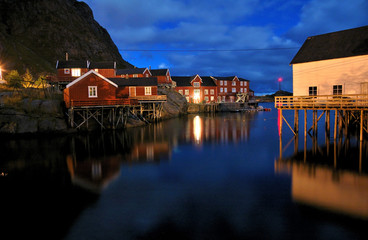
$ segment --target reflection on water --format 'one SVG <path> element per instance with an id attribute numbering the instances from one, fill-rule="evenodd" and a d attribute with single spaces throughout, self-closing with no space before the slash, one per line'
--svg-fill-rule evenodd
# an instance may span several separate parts
<path id="1" fill-rule="evenodd" d="M 340 139 L 331 144 L 326 137 L 326 145 L 315 145 L 316 139 L 313 139 L 313 144 L 312 149 L 308 150 L 296 151 L 293 156 L 276 160 L 275 167 L 276 172 L 287 172 L 291 174 L 292 196 L 294 201 L 311 206 L 363 219 L 368 219 L 368 170 L 367 166 L 368 152 L 367 143 L 359 142 L 355 141 L 351 142 L 350 138 Z"/>
<path id="2" fill-rule="evenodd" d="M 354 149 L 356 142 L 351 142 L 329 147 L 329 158 L 321 156 L 327 164 L 321 164 L 310 151 L 316 154 L 324 152 L 321 146 L 302 152 L 297 151 L 292 159 L 281 159 L 276 162 L 278 172 L 287 170 L 293 173 L 291 177 L 274 173 L 274 159 L 279 156 L 277 120 L 277 110 L 269 112 L 238 113 L 213 115 L 191 115 L 154 124 L 145 127 L 116 132 L 98 132 L 64 136 L 10 139 L 0 137 L 0 177 L 2 217 L 6 219 L 2 227 L 12 232 L 14 239 L 35 234 L 38 238 L 57 239 L 321 239 L 329 238 L 340 239 L 365 238 L 364 231 L 358 226 L 346 224 L 345 220 L 336 222 L 329 219 L 307 215 L 289 197 L 292 191 L 294 200 L 308 204 L 317 200 L 305 198 L 311 194 L 325 201 L 332 195 L 347 202 L 346 194 L 354 198 L 352 205 L 366 206 L 365 196 L 355 197 L 366 190 L 366 150 L 362 151 L 361 163 L 346 164 L 344 159 L 334 158 L 334 152 L 339 153 L 342 158 L 351 158 L 345 154 L 345 149 Z M 344 208 L 342 203 L 335 208 Z M 361 214 L 367 211 L 360 209 Z"/>

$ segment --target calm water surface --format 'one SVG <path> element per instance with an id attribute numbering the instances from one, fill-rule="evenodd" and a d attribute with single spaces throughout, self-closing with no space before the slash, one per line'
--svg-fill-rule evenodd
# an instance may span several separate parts
<path id="1" fill-rule="evenodd" d="M 278 111 L 274 109 L 270 112 L 235 113 L 211 115 L 193 115 L 123 132 L 90 133 L 63 137 L 49 137 L 13 139 L 2 137 L 0 141 L 0 180 L 1 194 L 0 198 L 1 234 L 10 234 L 12 238 L 33 236 L 45 239 L 366 239 L 368 212 L 368 173 L 367 143 L 360 144 L 352 132 L 349 138 L 343 137 L 334 142 L 322 130 L 315 139 L 308 136 L 305 143 L 303 135 L 296 141 L 285 123 L 281 145 L 277 125 Z M 283 111 L 291 123 L 293 112 Z"/>

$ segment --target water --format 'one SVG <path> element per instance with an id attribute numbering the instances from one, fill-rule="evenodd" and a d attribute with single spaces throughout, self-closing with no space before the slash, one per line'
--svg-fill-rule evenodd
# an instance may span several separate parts
<path id="1" fill-rule="evenodd" d="M 284 124 L 281 151 L 277 123 L 277 109 L 269 112 L 235 113 L 211 115 L 194 115 L 166 121 L 142 128 L 129 129 L 125 132 L 112 132 L 83 134 L 64 137 L 25 137 L 21 139 L 4 138 L 0 139 L 0 185 L 1 189 L 0 210 L 2 234 L 9 234 L 13 238 L 35 236 L 42 239 L 367 239 L 365 227 L 368 222 L 368 200 L 367 147 L 365 141 L 361 146 L 354 133 L 348 138 L 344 137 L 335 142 L 327 138 L 321 130 L 316 139 L 308 137 L 305 145 L 303 136 L 299 137 L 297 146 L 289 128 Z M 293 115 L 292 111 L 284 111 L 286 118 L 291 121 Z"/>

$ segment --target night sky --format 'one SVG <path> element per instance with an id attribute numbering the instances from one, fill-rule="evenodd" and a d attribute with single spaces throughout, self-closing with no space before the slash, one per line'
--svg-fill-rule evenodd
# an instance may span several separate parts
<path id="1" fill-rule="evenodd" d="M 289 64 L 296 53 L 307 37 L 352 28 L 368 25 L 368 0 L 217 0 L 84 0 L 92 9 L 96 20 L 109 32 L 124 59 L 138 67 L 169 68 L 172 76 L 188 76 L 198 74 L 204 76 L 231 76 L 235 75 L 250 80 L 250 87 L 254 90 L 256 95 L 275 92 L 279 89 L 278 78 L 282 77 L 281 89 L 292 92 L 292 68 Z"/>

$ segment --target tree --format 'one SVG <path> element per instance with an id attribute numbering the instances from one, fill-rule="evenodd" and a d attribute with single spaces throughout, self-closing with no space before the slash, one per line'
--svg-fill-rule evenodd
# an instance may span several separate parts
<path id="1" fill-rule="evenodd" d="M 34 81 L 33 77 L 28 68 L 27 67 L 25 74 L 23 76 L 23 87 L 28 88 L 32 87 L 34 83 Z"/>
<path id="2" fill-rule="evenodd" d="M 22 88 L 23 86 L 23 79 L 19 74 L 17 70 L 12 70 L 7 75 L 5 79 L 7 82 L 9 87 L 16 88 Z"/>

